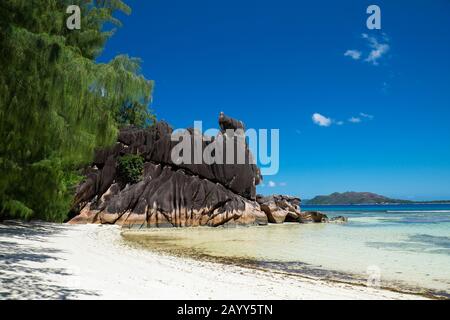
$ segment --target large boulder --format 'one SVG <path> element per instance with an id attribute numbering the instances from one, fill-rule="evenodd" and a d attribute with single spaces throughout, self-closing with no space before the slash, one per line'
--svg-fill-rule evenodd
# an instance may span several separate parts
<path id="1" fill-rule="evenodd" d="M 117 142 L 114 146 L 97 151 L 92 164 L 85 171 L 85 180 L 78 186 L 73 207 L 74 216 L 70 223 L 91 223 L 116 224 L 131 228 L 208 226 L 265 225 L 269 223 L 298 222 L 328 222 L 327 217 L 319 212 L 302 213 L 300 209 L 301 199 L 294 197 L 276 195 L 265 197 L 256 194 L 256 186 L 262 179 L 259 169 L 254 162 L 242 132 L 245 126 L 242 122 L 221 114 L 219 118 L 220 132 L 214 137 L 206 137 L 193 129 L 184 130 L 177 136 L 173 135 L 173 130 L 166 122 L 159 122 L 147 129 L 127 128 L 120 131 Z M 141 156 L 144 164 L 140 181 L 122 179 L 121 170 L 124 159 L 136 158 Z M 186 148 L 179 154 L 173 152 L 185 141 L 187 149 L 201 146 L 200 151 L 209 150 L 212 157 L 222 154 L 224 159 L 231 159 L 233 163 L 210 162 L 201 157 L 200 162 L 196 161 L 195 148 L 191 154 L 185 154 Z M 228 131 L 239 129 L 233 133 Z M 133 170 L 141 170 L 133 166 Z"/>
<path id="2" fill-rule="evenodd" d="M 257 201 L 261 208 L 261 210 L 265 212 L 268 218 L 269 222 L 273 223 L 296 222 L 300 222 L 300 217 L 301 213 L 300 206 L 301 201 L 299 198 L 282 195 L 277 195 L 267 196 L 257 195 Z"/>
<path id="3" fill-rule="evenodd" d="M 323 213 L 318 211 L 305 211 L 307 212 L 302 212 L 300 216 L 300 222 L 303 223 L 321 223 L 328 222 L 329 220 L 327 216 Z"/>
<path id="4" fill-rule="evenodd" d="M 201 226 L 242 225 L 264 225 L 268 223 L 267 217 L 256 203 L 234 193 L 221 185 L 199 177 L 190 175 L 181 169 L 175 169 L 160 164 L 146 163 L 144 179 L 138 183 L 129 185 L 122 189 L 116 184 L 112 184 L 108 190 L 99 198 L 84 204 L 79 215 L 73 219 L 70 223 L 96 223 L 117 224 L 132 227 L 178 227 Z"/>
<path id="5" fill-rule="evenodd" d="M 118 138 L 118 142 L 115 146 L 96 152 L 94 164 L 100 167 L 107 165 L 117 157 L 129 153 L 142 155 L 146 161 L 183 169 L 189 173 L 222 185 L 239 195 L 255 201 L 256 193 L 256 186 L 261 180 L 260 170 L 256 165 L 244 139 L 219 133 L 217 137 L 206 137 L 199 134 L 193 129 L 189 129 L 179 134 L 179 141 L 173 141 L 173 130 L 166 122 L 159 122 L 147 129 L 128 128 L 121 131 Z M 182 157 L 190 160 L 175 164 L 172 155 L 173 148 L 183 140 L 190 144 L 192 151 L 190 157 L 182 153 Z M 196 155 L 194 145 L 201 146 L 200 152 L 202 156 L 204 150 L 215 150 L 210 153 L 219 156 L 221 149 L 224 161 L 210 164 L 206 163 Z M 227 150 L 234 150 L 233 154 L 228 155 Z M 238 150 L 242 150 L 242 157 L 238 154 Z M 227 157 L 231 163 L 227 163 Z M 104 187 L 101 191 L 105 192 Z"/>
<path id="6" fill-rule="evenodd" d="M 243 225 L 263 225 L 268 223 L 268 218 L 256 201 L 256 185 L 261 181 L 260 170 L 253 162 L 252 156 L 241 133 L 232 134 L 219 132 L 216 137 L 207 137 L 192 129 L 188 129 L 175 136 L 171 127 L 166 122 L 158 122 L 147 130 L 131 127 L 120 130 L 117 142 L 114 146 L 97 151 L 92 164 L 85 172 L 85 180 L 78 187 L 75 198 L 74 209 L 75 216 L 70 223 L 93 223 L 116 224 L 135 227 L 165 227 Z M 117 167 L 119 159 L 127 154 L 138 155 L 144 159 L 144 168 L 141 181 L 131 184 L 121 181 Z M 194 146 L 200 146 L 200 152 L 212 149 L 211 156 L 223 154 L 224 162 L 209 163 L 201 156 L 199 162 L 196 158 Z M 227 122 L 225 126 L 230 130 L 242 122 L 226 117 L 222 114 L 219 120 L 221 128 Z M 179 162 L 174 149 L 181 143 L 186 147 L 178 156 L 185 161 Z M 184 152 L 191 147 L 190 157 Z"/>

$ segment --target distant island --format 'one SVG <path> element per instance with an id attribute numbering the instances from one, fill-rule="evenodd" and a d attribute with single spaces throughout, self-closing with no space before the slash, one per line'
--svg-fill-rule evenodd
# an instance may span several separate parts
<path id="1" fill-rule="evenodd" d="M 390 198 L 377 194 L 369 192 L 348 192 L 340 193 L 336 192 L 329 195 L 325 195 L 317 196 L 312 199 L 308 200 L 304 200 L 303 203 L 307 205 L 350 205 L 373 204 L 415 204 L 450 203 L 450 200 L 436 201 L 415 201 L 395 199 Z"/>

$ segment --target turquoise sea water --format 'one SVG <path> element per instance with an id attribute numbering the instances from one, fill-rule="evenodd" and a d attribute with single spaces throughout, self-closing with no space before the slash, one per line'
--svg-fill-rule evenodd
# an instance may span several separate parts
<path id="1" fill-rule="evenodd" d="M 209 228 L 201 228 L 154 230 L 139 236 L 125 238 L 153 250 L 170 251 L 174 253 L 244 264 L 255 267 L 342 281 L 357 282 L 366 285 L 368 275 L 375 271 L 380 277 L 380 286 L 421 293 L 427 293 L 439 296 L 450 297 L 450 205 L 428 205 L 350 206 L 303 206 L 301 210 L 319 210 L 331 217 L 342 215 L 349 217 L 349 222 L 345 224 L 294 224 L 272 225 L 264 227 L 226 228 L 213 229 Z"/>

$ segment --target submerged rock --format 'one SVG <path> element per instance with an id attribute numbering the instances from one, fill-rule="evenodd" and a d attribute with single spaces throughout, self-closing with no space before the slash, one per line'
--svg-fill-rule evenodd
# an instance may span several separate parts
<path id="1" fill-rule="evenodd" d="M 336 217 L 330 218 L 328 222 L 333 223 L 344 223 L 348 222 L 348 218 L 343 216 L 338 216 Z"/>

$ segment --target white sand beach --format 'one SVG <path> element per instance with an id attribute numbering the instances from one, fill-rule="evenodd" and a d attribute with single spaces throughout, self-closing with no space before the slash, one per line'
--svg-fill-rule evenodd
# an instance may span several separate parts
<path id="1" fill-rule="evenodd" d="M 309 279 L 296 276 L 291 276 L 209 262 L 196 261 L 191 259 L 168 256 L 129 246 L 122 241 L 119 226 L 86 225 L 78 226 L 44 223 L 27 223 L 9 222 L 0 226 L 0 299 L 226 299 L 253 299 L 257 300 L 278 299 L 422 299 L 422 297 L 369 288 Z"/>

